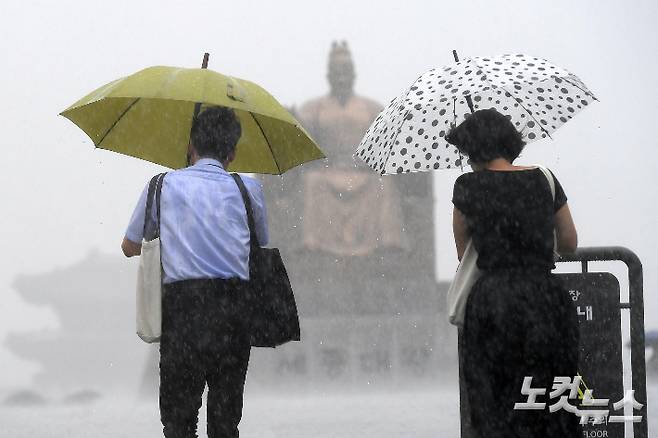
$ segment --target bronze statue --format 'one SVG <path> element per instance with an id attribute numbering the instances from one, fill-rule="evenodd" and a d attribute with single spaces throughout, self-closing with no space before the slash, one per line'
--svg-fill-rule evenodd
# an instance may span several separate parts
<path id="1" fill-rule="evenodd" d="M 405 248 L 406 244 L 402 231 L 402 215 L 400 209 L 400 196 L 394 181 L 389 178 L 380 178 L 362 163 L 355 160 L 353 154 L 363 135 L 382 108 L 377 102 L 354 93 L 355 69 L 347 44 L 334 42 L 329 57 L 327 78 L 330 86 L 329 94 L 309 101 L 302 106 L 297 115 L 299 120 L 326 153 L 325 168 L 308 166 L 301 177 L 303 200 L 302 242 L 305 249 L 324 251 L 340 256 L 361 256 L 370 254 L 377 248 Z"/>
<path id="2" fill-rule="evenodd" d="M 354 84 L 356 76 L 351 54 L 345 42 L 338 44 L 334 41 L 329 56 L 327 78 L 330 88 L 329 94 L 321 97 L 310 100 L 301 107 L 298 113 L 299 120 L 321 146 L 328 157 L 328 163 L 330 167 L 352 168 L 356 166 L 356 162 L 353 158 L 354 151 L 368 128 L 382 108 L 380 104 L 370 99 L 356 95 L 354 91 Z"/>

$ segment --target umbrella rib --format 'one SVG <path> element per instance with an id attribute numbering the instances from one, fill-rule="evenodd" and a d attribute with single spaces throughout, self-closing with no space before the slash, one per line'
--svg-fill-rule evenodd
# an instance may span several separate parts
<path id="1" fill-rule="evenodd" d="M 552 137 L 550 134 L 535 117 L 532 112 L 525 107 L 519 100 L 517 100 L 513 92 L 507 89 L 503 86 L 499 86 L 494 84 L 490 81 L 488 81 L 490 85 L 501 88 L 503 90 L 513 97 L 516 102 L 524 109 L 547 136 L 552 139 Z M 473 63 L 479 68 L 484 68 L 476 62 Z"/>
<path id="2" fill-rule="evenodd" d="M 530 116 L 541 129 L 544 133 L 545 132 L 548 137 L 552 139 L 552 137 L 550 134 L 535 117 L 531 111 L 527 109 L 524 105 L 515 98 L 513 93 L 502 86 L 500 86 L 500 88 L 510 94 L 515 100 Z"/>
<path id="3" fill-rule="evenodd" d="M 105 133 L 101 139 L 97 144 L 97 146 L 100 146 L 104 140 L 115 127 L 118 123 L 125 115 L 141 98 L 136 98 L 123 112 L 115 121 L 112 125 Z"/>
<path id="4" fill-rule="evenodd" d="M 577 84 L 573 82 L 567 78 L 562 78 L 562 80 L 579 89 L 584 93 L 589 96 L 591 96 L 594 100 L 598 101 L 598 99 L 590 92 L 589 91 L 582 88 Z"/>
<path id="5" fill-rule="evenodd" d="M 252 112 L 248 112 L 251 116 L 254 121 L 257 125 L 270 150 L 272 157 L 273 160 L 277 167 L 280 176 L 282 172 L 278 162 L 277 161 L 275 156 L 271 145 L 268 139 L 263 130 L 261 125 L 257 119 Z"/>
<path id="6" fill-rule="evenodd" d="M 386 167 L 390 158 L 392 150 L 393 150 L 393 145 L 388 152 L 382 168 L 381 175 L 384 175 L 386 171 Z M 400 124 L 400 126 L 404 124 L 404 120 L 405 120 L 410 111 L 408 108 L 404 115 Z M 395 137 L 391 139 L 392 140 L 394 146 L 394 140 L 395 140 L 400 132 L 396 133 Z M 400 127 L 399 127 L 396 129 L 400 129 Z"/>

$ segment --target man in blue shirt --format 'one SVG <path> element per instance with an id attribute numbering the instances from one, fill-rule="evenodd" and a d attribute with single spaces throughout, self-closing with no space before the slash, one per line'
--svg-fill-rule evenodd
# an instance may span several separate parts
<path id="1" fill-rule="evenodd" d="M 163 275 L 162 332 L 160 350 L 160 408 L 165 438 L 195 437 L 202 394 L 207 383 L 208 387 L 207 413 L 209 438 L 238 437 L 238 424 L 241 418 L 244 384 L 250 352 L 249 334 L 240 307 L 242 294 L 249 278 L 249 263 L 250 237 L 245 206 L 238 187 L 226 168 L 235 156 L 235 147 L 241 135 L 241 126 L 233 110 L 221 107 L 212 107 L 202 112 L 193 122 L 189 151 L 191 166 L 165 175 L 161 193 L 160 235 Z M 127 258 L 141 254 L 148 184 L 140 198 L 131 219 L 121 246 Z M 267 245 L 268 235 L 265 203 L 261 184 L 253 178 L 243 178 L 250 195 L 259 245 Z M 156 208 L 152 208 L 149 223 L 156 223 Z"/>

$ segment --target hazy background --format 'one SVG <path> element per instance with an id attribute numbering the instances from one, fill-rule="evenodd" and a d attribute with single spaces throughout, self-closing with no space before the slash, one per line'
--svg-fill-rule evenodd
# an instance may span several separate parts
<path id="1" fill-rule="evenodd" d="M 55 329 L 60 324 L 50 310 L 27 305 L 11 286 L 17 275 L 43 273 L 78 262 L 92 250 L 117 254 L 124 229 L 145 182 L 162 169 L 152 164 L 94 148 L 85 134 L 58 113 L 83 95 L 105 83 L 152 65 L 199 66 L 204 51 L 211 52 L 210 69 L 257 82 L 288 106 L 328 92 L 325 76 L 328 52 L 332 39 L 348 40 L 356 64 L 356 92 L 384 103 L 403 91 L 424 71 L 452 61 L 451 49 L 458 49 L 462 57 L 517 52 L 543 57 L 577 74 L 600 99 L 554 135 L 554 140 L 529 144 L 521 162 L 541 162 L 552 168 L 566 190 L 583 246 L 624 245 L 635 251 L 644 263 L 646 327 L 657 327 L 658 235 L 654 228 L 658 213 L 656 116 L 657 104 L 658 3 L 654 0 L 610 1 L 601 0 L 536 2 L 520 1 L 262 1 L 223 2 L 121 1 L 60 1 L 2 2 L 0 9 L 0 95 L 1 145 L 0 174 L 2 250 L 0 260 L 0 389 L 29 385 L 37 365 L 16 358 L 3 345 L 7 333 Z M 458 172 L 435 173 L 437 276 L 449 280 L 456 264 L 450 226 L 452 184 Z M 117 290 L 116 294 L 133 294 L 133 290 Z"/>

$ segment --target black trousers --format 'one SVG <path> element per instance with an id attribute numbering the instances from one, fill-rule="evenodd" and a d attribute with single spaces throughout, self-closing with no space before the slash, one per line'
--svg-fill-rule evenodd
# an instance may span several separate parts
<path id="1" fill-rule="evenodd" d="M 245 283 L 236 279 L 218 280 L 186 280 L 165 285 L 163 293 L 162 332 L 160 347 L 160 410 L 165 438 L 185 438 L 196 437 L 198 413 L 202 403 L 202 393 L 208 384 L 207 413 L 207 430 L 209 438 L 239 437 L 238 426 L 242 414 L 244 385 L 250 353 L 250 344 L 245 322 L 241 317 L 241 296 Z"/>

